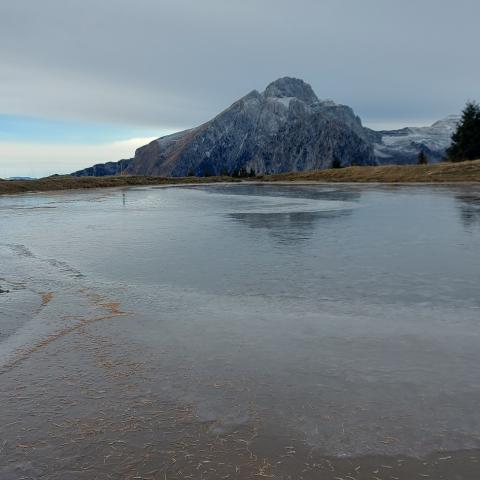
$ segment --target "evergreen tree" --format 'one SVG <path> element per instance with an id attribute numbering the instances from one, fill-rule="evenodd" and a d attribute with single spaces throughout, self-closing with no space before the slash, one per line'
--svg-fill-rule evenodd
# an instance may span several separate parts
<path id="1" fill-rule="evenodd" d="M 341 162 L 338 158 L 334 158 L 332 162 L 332 168 L 337 169 L 341 168 Z"/>
<path id="2" fill-rule="evenodd" d="M 420 165 L 424 165 L 428 164 L 428 159 L 426 155 L 423 150 L 420 150 L 419 154 L 418 155 L 418 159 L 417 163 Z"/>
<path id="3" fill-rule="evenodd" d="M 448 158 L 452 161 L 474 160 L 480 158 L 480 106 L 475 102 L 468 102 L 462 113 L 462 117 L 452 138 L 452 145 L 447 151 Z"/>
<path id="4" fill-rule="evenodd" d="M 212 169 L 208 166 L 206 166 L 205 168 L 204 166 L 203 175 L 205 177 L 210 177 L 215 175 Z"/>

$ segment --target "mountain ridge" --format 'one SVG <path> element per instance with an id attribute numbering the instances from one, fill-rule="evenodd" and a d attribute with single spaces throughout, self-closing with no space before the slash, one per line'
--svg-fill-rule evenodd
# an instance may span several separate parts
<path id="1" fill-rule="evenodd" d="M 298 172 L 353 165 L 366 165 L 415 163 L 418 152 L 422 149 L 433 162 L 440 160 L 449 144 L 451 123 L 445 124 L 440 121 L 429 127 L 420 127 L 378 132 L 364 127 L 361 120 L 349 106 L 338 104 L 331 100 L 320 100 L 309 84 L 298 78 L 283 77 L 267 85 L 263 92 L 253 90 L 232 104 L 210 120 L 196 127 L 159 138 L 137 149 L 133 158 L 94 166 L 73 173 L 74 176 L 96 176 L 126 174 L 134 175 L 187 176 L 229 175 L 243 168 L 252 169 L 261 174 L 274 174 L 288 172 Z"/>

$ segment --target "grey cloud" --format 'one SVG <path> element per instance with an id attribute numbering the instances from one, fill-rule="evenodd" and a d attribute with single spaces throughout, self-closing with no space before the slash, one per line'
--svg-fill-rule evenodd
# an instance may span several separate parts
<path id="1" fill-rule="evenodd" d="M 224 0 L 127 1 L 123 0 L 11 0 L 0 3 L 0 102 L 3 112 L 109 121 L 161 127 L 188 127 L 206 120 L 240 96 L 255 88 L 260 89 L 279 76 L 288 75 L 300 77 L 311 83 L 319 97 L 330 98 L 351 105 L 364 120 L 434 119 L 459 110 L 467 98 L 480 98 L 477 29 L 480 7 L 478 0 L 428 0 L 405 2 L 382 0 L 244 0 L 235 2 Z"/>

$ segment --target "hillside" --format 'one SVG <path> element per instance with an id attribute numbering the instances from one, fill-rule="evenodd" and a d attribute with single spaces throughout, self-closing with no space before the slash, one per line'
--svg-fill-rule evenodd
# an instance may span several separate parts
<path id="1" fill-rule="evenodd" d="M 398 183 L 457 183 L 480 182 L 480 160 L 455 163 L 441 163 L 429 165 L 391 165 L 368 167 L 349 167 L 341 169 L 331 169 L 313 172 L 291 173 L 267 176 L 263 177 L 262 181 L 292 181 L 335 182 Z"/>
<path id="2" fill-rule="evenodd" d="M 171 184 L 226 182 L 239 181 L 230 177 L 200 177 L 172 178 L 140 176 L 114 176 L 92 177 L 54 176 L 36 180 L 24 181 L 8 180 L 0 180 L 0 194 L 14 194 L 32 192 L 54 191 L 83 189 L 106 188 Z"/>
<path id="3" fill-rule="evenodd" d="M 401 165 L 358 167 L 350 167 L 339 169 L 330 169 L 310 172 L 290 173 L 271 175 L 264 175 L 243 181 L 272 182 L 315 182 L 322 183 L 327 182 L 406 183 L 459 183 L 480 182 L 480 160 L 457 163 L 444 163 L 429 165 Z M 56 176 L 38 180 L 26 181 L 10 181 L 0 180 L 0 194 L 9 194 L 46 191 L 137 186 L 146 185 L 165 185 L 226 182 L 237 182 L 241 180 L 230 177 L 178 177 L 174 178 L 139 176 L 89 177 Z"/>

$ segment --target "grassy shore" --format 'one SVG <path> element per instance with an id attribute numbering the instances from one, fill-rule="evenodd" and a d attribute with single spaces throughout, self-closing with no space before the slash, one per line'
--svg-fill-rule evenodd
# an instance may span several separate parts
<path id="1" fill-rule="evenodd" d="M 229 177 L 177 177 L 173 178 L 140 176 L 77 177 L 65 176 L 54 176 L 36 180 L 12 180 L 10 181 L 0 180 L 0 194 L 10 194 L 32 192 L 53 191 L 79 189 L 106 188 L 129 186 L 137 186 L 200 183 L 206 183 L 227 182 L 240 181 Z"/>
<path id="2" fill-rule="evenodd" d="M 353 167 L 307 172 L 270 175 L 262 175 L 250 180 L 269 182 L 370 182 L 387 183 L 457 183 L 480 182 L 480 160 L 456 163 L 444 163 L 432 165 L 414 165 L 400 166 L 396 165 L 373 167 Z M 241 180 L 229 177 L 177 177 L 173 178 L 134 176 L 104 177 L 86 177 L 54 176 L 37 180 L 18 180 L 8 181 L 0 180 L 0 194 L 12 194 L 16 193 L 114 187 L 129 186 L 181 184 L 198 183 L 237 182 Z"/>
<path id="3" fill-rule="evenodd" d="M 339 169 L 332 169 L 309 172 L 279 174 L 260 177 L 262 181 L 294 181 L 339 182 L 418 183 L 455 183 L 480 182 L 480 160 L 455 163 L 444 163 L 429 165 L 393 165 L 373 167 L 350 167 Z"/>

